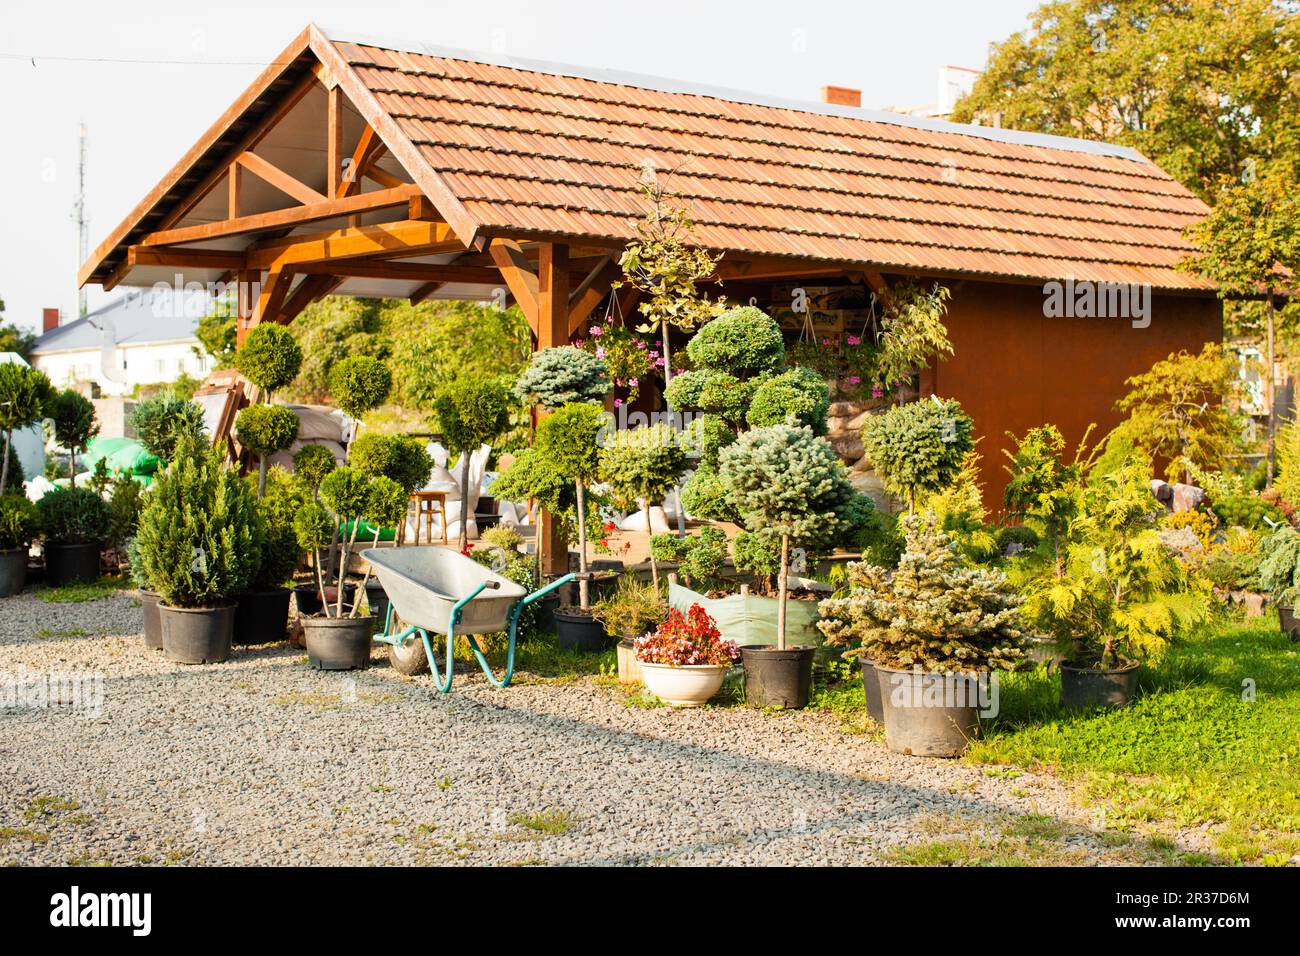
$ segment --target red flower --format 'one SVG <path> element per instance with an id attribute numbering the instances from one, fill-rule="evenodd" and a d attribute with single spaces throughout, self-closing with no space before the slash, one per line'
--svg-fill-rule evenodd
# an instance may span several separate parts
<path id="1" fill-rule="evenodd" d="M 699 603 L 691 604 L 686 614 L 675 608 L 669 610 L 666 620 L 653 632 L 642 636 L 634 642 L 635 655 L 640 662 L 673 666 L 708 665 L 730 665 L 739 659 L 739 650 L 734 642 L 722 638 L 714 620 Z"/>

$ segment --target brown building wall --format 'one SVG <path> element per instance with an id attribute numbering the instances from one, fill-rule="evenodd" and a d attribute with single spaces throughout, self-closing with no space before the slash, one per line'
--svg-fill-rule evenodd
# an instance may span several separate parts
<path id="1" fill-rule="evenodd" d="M 1051 422 L 1063 432 L 1071 454 L 1090 423 L 1097 423 L 1096 437 L 1104 434 L 1121 420 L 1113 405 L 1125 393 L 1124 380 L 1181 348 L 1197 352 L 1205 341 L 1222 339 L 1222 304 L 1215 298 L 1153 295 L 1149 328 L 1136 328 L 1125 318 L 1048 318 L 1043 315 L 1044 291 L 1038 286 L 969 282 L 953 283 L 947 323 L 955 355 L 935 368 L 926 387 L 941 397 L 957 399 L 974 420 L 983 467 L 985 504 L 993 511 L 999 510 L 1006 479 L 1004 449 L 1011 447 L 1006 431 L 1021 435 L 1031 427 Z"/>

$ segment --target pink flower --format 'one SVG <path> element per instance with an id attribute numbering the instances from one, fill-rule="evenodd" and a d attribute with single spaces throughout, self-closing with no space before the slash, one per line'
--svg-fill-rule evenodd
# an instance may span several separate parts
<path id="1" fill-rule="evenodd" d="M 605 349 L 602 347 L 597 347 L 595 350 L 595 356 L 599 359 L 604 359 L 606 355 Z"/>
<path id="2" fill-rule="evenodd" d="M 852 375 L 848 377 L 848 383 L 851 385 L 856 385 L 861 382 L 861 378 L 856 375 Z"/>
<path id="3" fill-rule="evenodd" d="M 642 340 L 637 340 L 636 347 L 641 350 L 645 350 L 647 348 L 647 344 Z"/>
<path id="4" fill-rule="evenodd" d="M 860 344 L 861 340 L 858 336 L 848 336 L 846 340 L 849 346 L 856 346 Z"/>
<path id="5" fill-rule="evenodd" d="M 664 360 L 661 358 L 656 358 L 654 363 L 656 367 L 662 368 L 664 365 Z"/>
<path id="6" fill-rule="evenodd" d="M 585 341 L 584 339 L 579 339 L 574 341 L 574 346 L 578 348 L 583 348 Z"/>
<path id="7" fill-rule="evenodd" d="M 829 338 L 823 338 L 821 344 L 824 346 L 829 346 L 831 343 Z"/>
<path id="8" fill-rule="evenodd" d="M 604 331 L 602 327 L 598 326 L 591 326 L 589 329 L 589 334 L 594 337 L 600 337 Z"/>
<path id="9" fill-rule="evenodd" d="M 639 385 L 639 380 L 636 378 L 631 378 L 628 383 L 629 387 L 633 388 L 637 388 Z"/>
<path id="10" fill-rule="evenodd" d="M 872 392 L 872 397 L 877 399 L 883 397 L 883 391 L 882 387 L 878 384 L 873 385 Z"/>
<path id="11" fill-rule="evenodd" d="M 622 406 L 622 400 L 615 397 L 613 403 L 616 408 Z"/>

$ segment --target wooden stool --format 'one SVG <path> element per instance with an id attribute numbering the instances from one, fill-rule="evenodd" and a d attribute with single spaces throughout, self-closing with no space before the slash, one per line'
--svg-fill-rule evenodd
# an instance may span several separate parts
<path id="1" fill-rule="evenodd" d="M 448 492 L 441 491 L 418 490 L 412 493 L 411 498 L 416 504 L 415 536 L 414 545 L 419 546 L 421 517 L 424 517 L 426 528 L 426 538 L 433 544 L 432 522 L 436 512 L 440 515 L 442 527 L 442 544 L 449 544 L 446 505 Z"/>

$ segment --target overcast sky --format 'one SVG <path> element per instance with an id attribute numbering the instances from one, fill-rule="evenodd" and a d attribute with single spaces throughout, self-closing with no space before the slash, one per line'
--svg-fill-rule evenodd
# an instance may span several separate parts
<path id="1" fill-rule="evenodd" d="M 720 2 L 665 0 L 641 6 L 596 0 L 461 2 L 139 2 L 46 2 L 5 3 L 0 18 L 0 184 L 0 298 L 7 304 L 3 320 L 36 327 L 42 307 L 61 307 L 66 318 L 76 314 L 77 239 L 72 213 L 76 191 L 78 126 L 84 120 L 89 130 L 87 197 L 92 251 L 291 38 L 311 20 L 337 34 L 382 37 L 641 73 L 813 101 L 825 83 L 862 88 L 864 107 L 934 102 L 941 65 L 982 67 L 989 45 L 1025 27 L 1036 0 L 915 0 L 911 3 L 838 0 Z M 91 286 L 90 309 L 107 300 L 103 291 Z"/>

